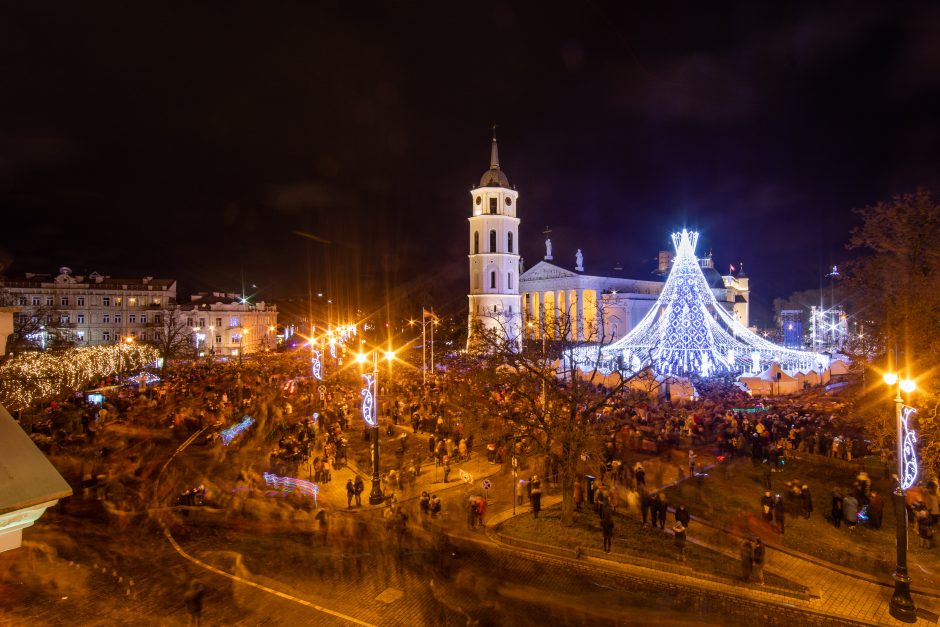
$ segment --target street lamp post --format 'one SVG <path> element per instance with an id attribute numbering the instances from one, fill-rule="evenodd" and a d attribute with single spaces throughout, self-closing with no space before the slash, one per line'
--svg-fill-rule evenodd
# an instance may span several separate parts
<path id="1" fill-rule="evenodd" d="M 897 548 L 894 592 L 890 600 L 889 613 L 898 620 L 910 623 L 916 622 L 916 610 L 910 591 L 910 579 L 907 567 L 907 549 L 908 537 L 907 513 L 905 501 L 905 490 L 914 480 L 915 476 L 906 476 L 904 456 L 905 440 L 905 427 L 903 418 L 904 404 L 901 392 L 910 393 L 917 387 L 912 379 L 900 380 L 896 373 L 885 373 L 884 382 L 890 386 L 896 386 L 895 404 L 897 428 L 897 484 L 893 494 L 897 518 Z"/>
<path id="2" fill-rule="evenodd" d="M 362 410 L 363 419 L 371 427 L 372 443 L 372 486 L 369 498 L 369 504 L 376 505 L 382 503 L 385 498 L 381 490 L 379 467 L 378 381 L 378 364 L 377 353 L 373 353 L 373 371 L 362 375 L 366 382 L 365 388 L 361 392 L 363 397 Z M 361 365 L 368 361 L 365 353 L 358 353 L 357 360 Z M 387 355 L 390 361 L 394 358 L 394 353 L 390 351 Z"/>

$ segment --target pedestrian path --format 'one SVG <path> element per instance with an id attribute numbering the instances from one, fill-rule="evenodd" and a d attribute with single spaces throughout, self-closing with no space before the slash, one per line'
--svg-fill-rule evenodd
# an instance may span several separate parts
<path id="1" fill-rule="evenodd" d="M 890 616 L 888 609 L 892 588 L 847 574 L 837 572 L 797 556 L 769 548 L 767 560 L 767 570 L 808 587 L 812 598 L 803 599 L 779 595 L 769 591 L 698 578 L 658 569 L 597 557 L 565 558 L 552 551 L 551 558 L 583 563 L 615 572 L 627 573 L 723 594 L 730 594 L 772 606 L 795 608 L 818 615 L 825 615 L 860 624 L 875 625 L 907 625 Z M 937 624 L 938 599 L 914 593 L 913 597 L 918 610 L 917 625 L 927 626 Z M 513 517 L 511 508 L 490 515 L 487 524 L 488 537 L 507 551 L 538 552 L 529 547 L 523 549 L 507 544 L 500 539 L 495 531 L 500 524 Z M 735 552 L 704 540 L 695 533 L 694 523 L 688 540 L 737 559 Z M 561 496 L 542 497 L 542 508 L 549 508 L 561 503 Z M 516 515 L 532 515 L 528 504 L 516 508 Z"/>

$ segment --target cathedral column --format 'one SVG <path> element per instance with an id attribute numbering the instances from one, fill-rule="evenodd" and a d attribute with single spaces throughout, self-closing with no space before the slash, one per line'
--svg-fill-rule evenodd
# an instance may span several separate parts
<path id="1" fill-rule="evenodd" d="M 576 313 L 575 341 L 579 342 L 584 340 L 583 319 L 583 290 L 580 289 L 575 292 L 576 308 Z"/>
<path id="2" fill-rule="evenodd" d="M 570 321 L 568 316 L 566 290 L 558 290 L 556 293 L 556 309 L 557 313 L 556 324 L 556 334 L 560 340 L 567 340 L 569 337 L 569 331 Z"/>

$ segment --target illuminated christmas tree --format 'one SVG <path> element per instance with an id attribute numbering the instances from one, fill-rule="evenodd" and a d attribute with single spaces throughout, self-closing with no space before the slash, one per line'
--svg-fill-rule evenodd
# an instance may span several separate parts
<path id="1" fill-rule="evenodd" d="M 651 365 L 656 374 L 709 376 L 757 371 L 775 361 L 789 372 L 819 368 L 827 359 L 815 353 L 786 349 L 763 339 L 742 325 L 718 303 L 694 254 L 698 233 L 684 230 L 671 236 L 677 253 L 672 268 L 657 302 L 644 318 L 622 339 L 602 349 L 601 370 L 606 372 L 617 371 L 632 373 Z M 596 349 L 585 347 L 576 352 L 575 361 L 581 365 L 596 357 Z"/>

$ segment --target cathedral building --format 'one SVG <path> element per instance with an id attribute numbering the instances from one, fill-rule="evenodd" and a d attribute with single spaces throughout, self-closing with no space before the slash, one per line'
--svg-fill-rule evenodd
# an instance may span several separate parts
<path id="1" fill-rule="evenodd" d="M 471 190 L 472 215 L 469 219 L 469 339 L 476 328 L 495 329 L 506 340 L 518 346 L 526 339 L 556 338 L 580 342 L 609 343 L 622 337 L 638 324 L 656 303 L 672 264 L 673 253 L 660 251 L 658 267 L 647 280 L 585 274 L 581 249 L 573 256 L 574 268 L 567 268 L 554 262 L 551 240 L 546 240 L 546 255 L 542 261 L 522 273 L 519 248 L 518 192 L 512 188 L 500 165 L 495 132 L 491 142 L 490 168 L 484 173 L 478 186 Z M 717 301 L 745 327 L 749 326 L 749 280 L 742 270 L 722 275 L 716 270 L 710 253 L 698 262 Z"/>

